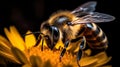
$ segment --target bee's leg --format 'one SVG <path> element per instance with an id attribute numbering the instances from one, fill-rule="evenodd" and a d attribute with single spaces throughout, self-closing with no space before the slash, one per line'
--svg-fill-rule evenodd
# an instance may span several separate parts
<path id="1" fill-rule="evenodd" d="M 38 39 L 34 47 L 38 45 L 42 39 L 42 41 L 41 51 L 43 51 L 43 44 L 44 40 L 40 34 L 38 37 Z"/>
<path id="2" fill-rule="evenodd" d="M 77 63 L 79 67 L 80 67 L 80 66 L 79 62 L 83 54 L 83 49 L 84 49 L 86 45 L 86 41 L 84 37 L 83 36 L 82 42 L 81 42 L 79 50 L 77 54 Z"/>
<path id="3" fill-rule="evenodd" d="M 67 40 L 64 45 L 64 47 L 62 51 L 61 50 L 60 59 L 60 63 L 61 61 L 61 60 L 64 55 L 66 51 L 67 46 L 68 48 L 69 41 Z"/>
<path id="4" fill-rule="evenodd" d="M 79 60 L 81 59 L 82 55 L 82 50 L 80 49 L 77 54 L 77 63 L 79 67 L 80 67 Z"/>

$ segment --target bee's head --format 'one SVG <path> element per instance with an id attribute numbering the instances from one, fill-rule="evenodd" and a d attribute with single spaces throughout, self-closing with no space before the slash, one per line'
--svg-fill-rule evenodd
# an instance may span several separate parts
<path id="1" fill-rule="evenodd" d="M 51 49 L 53 49 L 59 39 L 60 35 L 59 29 L 56 27 L 52 25 L 47 24 L 49 23 L 44 23 L 41 27 L 41 32 L 44 36 L 45 42 L 46 40 L 47 46 Z"/>

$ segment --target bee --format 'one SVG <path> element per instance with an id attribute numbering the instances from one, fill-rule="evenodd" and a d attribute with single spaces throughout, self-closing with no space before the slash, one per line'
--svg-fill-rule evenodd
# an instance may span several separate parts
<path id="1" fill-rule="evenodd" d="M 62 41 L 64 45 L 64 47 L 62 51 L 61 52 L 60 57 L 60 61 L 61 59 L 64 55 L 66 51 L 66 48 L 70 45 L 68 44 L 72 44 L 74 46 L 75 44 L 79 44 L 79 49 L 77 55 L 77 62 L 79 67 L 80 67 L 79 63 L 78 63 L 81 58 L 83 53 L 83 48 L 84 50 L 86 46 L 86 42 L 92 49 L 107 49 L 108 45 L 108 42 L 107 37 L 100 27 L 95 23 L 108 22 L 112 21 L 116 18 L 115 17 L 108 14 L 101 13 L 97 12 L 95 12 L 95 8 L 97 4 L 97 2 L 95 1 L 91 1 L 86 3 L 85 3 L 72 11 L 59 11 L 50 16 L 50 18 L 46 21 L 41 24 L 40 30 L 40 34 L 37 42 L 36 45 L 36 47 L 41 40 L 42 40 L 42 45 L 41 49 L 43 50 L 43 41 L 45 40 L 47 44 L 48 47 L 52 50 L 56 44 L 59 40 L 63 40 Z"/>

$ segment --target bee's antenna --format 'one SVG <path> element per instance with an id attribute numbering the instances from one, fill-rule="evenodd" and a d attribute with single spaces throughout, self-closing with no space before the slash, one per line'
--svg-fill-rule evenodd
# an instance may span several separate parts
<path id="1" fill-rule="evenodd" d="M 27 35 L 36 34 L 42 34 L 43 36 L 43 33 L 42 33 L 38 31 L 39 32 L 33 32 L 26 34 L 23 35 L 23 37 Z"/>

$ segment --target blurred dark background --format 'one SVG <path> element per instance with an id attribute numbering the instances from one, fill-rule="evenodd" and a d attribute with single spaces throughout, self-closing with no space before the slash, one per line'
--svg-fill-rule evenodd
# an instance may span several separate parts
<path id="1" fill-rule="evenodd" d="M 86 2 L 90 1 L 92 0 L 27 0 L 29 1 L 25 0 L 8 0 L 10 1 L 4 0 L 0 0 L 0 34 L 4 35 L 4 31 L 3 29 L 4 27 L 8 27 L 12 25 L 16 26 L 18 30 L 21 34 L 26 34 L 24 33 L 28 30 L 35 31 L 39 31 L 40 25 L 43 21 L 47 20 L 52 13 L 58 10 L 72 10 L 79 6 L 80 5 Z M 108 37 L 109 43 L 109 47 L 107 51 L 107 52 L 109 56 L 113 56 L 112 55 L 113 46 L 116 45 L 115 42 L 116 41 L 114 37 L 116 31 L 115 30 L 119 28 L 117 28 L 119 24 L 118 24 L 116 20 L 108 23 L 99 23 L 98 25 L 101 27 Z M 93 0 L 95 1 L 99 2 L 98 3 L 96 7 L 96 11 L 99 12 L 106 13 L 112 15 L 116 17 L 116 13 L 115 12 L 116 8 L 114 7 L 115 3 L 115 1 L 113 0 Z M 112 64 L 112 61 L 109 63 Z"/>

